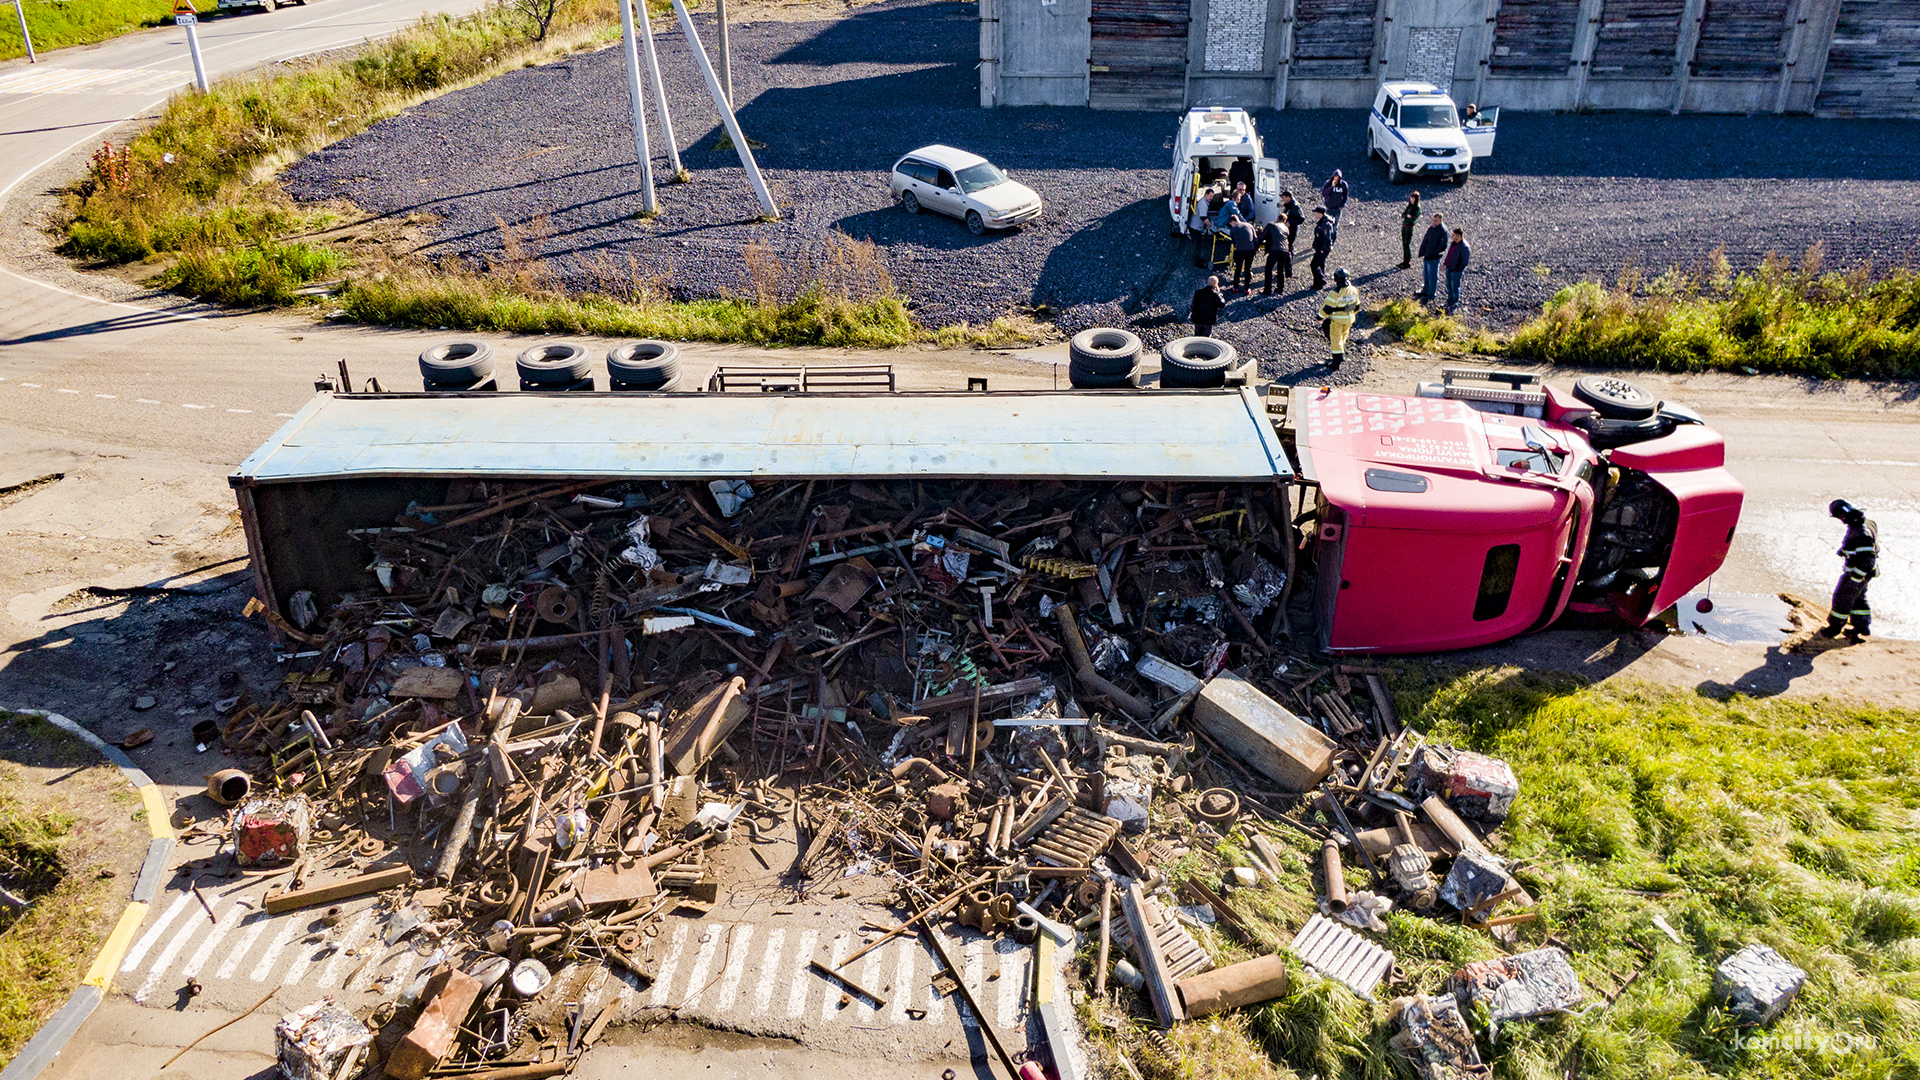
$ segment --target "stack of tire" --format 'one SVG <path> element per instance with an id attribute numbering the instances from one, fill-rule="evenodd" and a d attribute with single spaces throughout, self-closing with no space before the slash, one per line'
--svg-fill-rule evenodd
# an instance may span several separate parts
<path id="1" fill-rule="evenodd" d="M 569 342 L 530 347 L 519 354 L 516 365 L 522 391 L 592 391 L 594 387 L 591 357 L 584 347 Z"/>
<path id="2" fill-rule="evenodd" d="M 680 356 L 676 345 L 667 342 L 654 340 L 641 340 L 619 346 L 610 351 L 607 356 L 610 389 L 614 391 L 669 392 L 678 388 L 680 380 Z"/>
<path id="3" fill-rule="evenodd" d="M 455 341 L 434 346 L 420 353 L 419 364 L 423 379 L 423 387 L 426 392 L 492 391 L 498 388 L 492 377 L 494 369 L 492 350 L 486 343 Z"/>
<path id="4" fill-rule="evenodd" d="M 1159 385 L 1163 388 L 1182 388 L 1203 389 L 1224 387 L 1226 374 L 1238 361 L 1237 352 L 1231 344 L 1209 337 L 1183 337 L 1170 342 L 1161 349 L 1162 361 Z"/>
<path id="5" fill-rule="evenodd" d="M 1130 388 L 1138 385 L 1138 362 L 1142 347 L 1139 338 L 1129 331 L 1108 328 L 1094 328 L 1077 333 L 1070 341 L 1070 385 L 1077 389 L 1099 389 Z"/>

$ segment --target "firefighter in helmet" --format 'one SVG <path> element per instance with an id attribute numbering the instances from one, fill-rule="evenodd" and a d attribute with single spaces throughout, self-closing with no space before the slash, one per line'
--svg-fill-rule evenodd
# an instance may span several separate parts
<path id="1" fill-rule="evenodd" d="M 1842 499 L 1835 499 L 1829 506 L 1829 514 L 1846 525 L 1845 536 L 1837 553 L 1843 560 L 1843 568 L 1832 597 L 1828 624 L 1818 632 L 1824 637 L 1833 639 L 1844 631 L 1849 641 L 1855 643 L 1869 635 L 1871 613 L 1867 597 L 1868 584 L 1877 574 L 1877 527 L 1862 511 Z"/>

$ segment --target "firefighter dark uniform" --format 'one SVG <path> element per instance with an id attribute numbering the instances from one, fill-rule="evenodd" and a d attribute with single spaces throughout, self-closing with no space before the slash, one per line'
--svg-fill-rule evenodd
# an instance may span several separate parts
<path id="1" fill-rule="evenodd" d="M 1829 507 L 1830 515 L 1846 524 L 1847 530 L 1838 554 L 1843 558 L 1843 568 L 1832 597 L 1828 624 L 1819 633 L 1831 639 L 1844 631 L 1849 640 L 1856 642 L 1869 635 L 1871 614 L 1867 596 L 1869 583 L 1877 574 L 1877 526 L 1864 513 L 1844 500 L 1834 500 Z"/>

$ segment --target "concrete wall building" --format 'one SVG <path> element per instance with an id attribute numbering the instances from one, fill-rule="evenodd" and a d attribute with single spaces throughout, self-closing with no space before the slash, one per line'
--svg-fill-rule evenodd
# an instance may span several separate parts
<path id="1" fill-rule="evenodd" d="M 1176 109 L 1197 103 L 1279 108 L 1368 107 L 1378 83 L 1391 79 L 1423 79 L 1449 89 L 1456 101 L 1534 110 L 1617 109 L 1920 118 L 1920 0 L 979 0 L 982 105 L 1066 105 L 1129 109 Z"/>

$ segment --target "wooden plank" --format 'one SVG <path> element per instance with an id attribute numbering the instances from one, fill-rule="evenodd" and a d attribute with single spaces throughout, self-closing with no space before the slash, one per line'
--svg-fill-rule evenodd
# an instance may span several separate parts
<path id="1" fill-rule="evenodd" d="M 277 914 L 319 904 L 347 899 L 405 885 L 412 880 L 412 869 L 403 866 L 369 873 L 345 880 L 303 889 L 268 894 L 264 901 L 265 910 L 270 914 Z"/>
<path id="2" fill-rule="evenodd" d="M 1565 75 L 1572 63 L 1572 52 L 1578 18 L 1579 0 L 1502 0 L 1496 16 L 1493 49 L 1488 63 L 1491 73 L 1501 75 L 1521 75 L 1532 74 Z"/>

